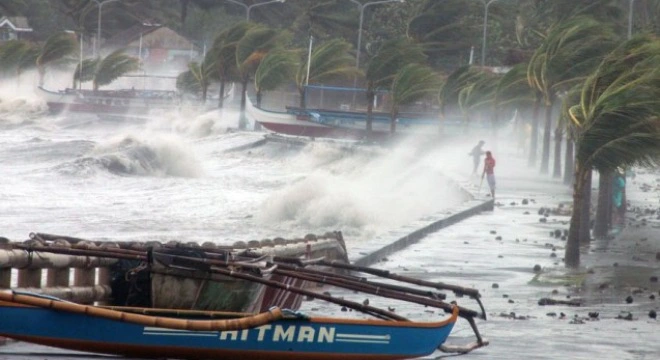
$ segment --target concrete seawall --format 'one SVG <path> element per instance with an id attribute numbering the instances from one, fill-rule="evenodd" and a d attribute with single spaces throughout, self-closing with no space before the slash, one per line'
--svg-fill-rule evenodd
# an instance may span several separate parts
<path id="1" fill-rule="evenodd" d="M 366 254 L 352 261 L 355 265 L 364 266 L 368 266 L 380 261 L 385 257 L 418 242 L 428 235 L 485 211 L 492 211 L 494 208 L 494 202 L 491 198 L 490 200 L 472 200 L 464 203 L 460 209 L 456 212 L 434 221 L 400 238 Z"/>

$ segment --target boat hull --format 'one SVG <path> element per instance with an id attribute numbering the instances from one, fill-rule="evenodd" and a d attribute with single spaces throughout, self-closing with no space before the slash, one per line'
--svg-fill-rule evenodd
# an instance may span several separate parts
<path id="1" fill-rule="evenodd" d="M 378 320 L 349 320 L 322 318 L 302 318 L 277 320 L 258 327 L 236 331 L 202 331 L 180 330 L 152 327 L 79 313 L 73 313 L 0 301 L 0 335 L 28 342 L 67 349 L 133 357 L 200 359 L 216 358 L 281 360 L 300 359 L 311 360 L 340 359 L 404 359 L 422 356 L 431 353 L 446 340 L 456 320 L 457 310 L 446 320 L 435 323 L 420 323 Z"/>
<path id="2" fill-rule="evenodd" d="M 393 136 L 391 132 L 389 118 L 382 116 L 375 116 L 372 120 L 372 129 L 369 134 L 366 130 L 366 114 L 350 112 L 332 111 L 313 109 L 300 109 L 290 108 L 288 112 L 276 112 L 255 107 L 249 100 L 246 107 L 248 115 L 268 130 L 280 134 L 292 136 L 354 140 L 361 140 L 368 139 L 378 141 L 389 139 L 395 136 L 399 137 L 412 135 L 417 136 L 430 136 L 439 134 L 438 121 L 426 119 L 402 119 L 397 122 L 397 129 Z"/>
<path id="3" fill-rule="evenodd" d="M 46 102 L 51 113 L 58 114 L 65 112 L 85 113 L 89 114 L 121 116 L 128 115 L 147 115 L 153 110 L 172 110 L 179 108 L 179 102 L 174 93 L 169 91 L 137 91 L 129 90 L 107 91 L 78 91 L 71 89 L 56 92 L 48 90 L 42 87 L 38 87 L 38 93 Z"/>

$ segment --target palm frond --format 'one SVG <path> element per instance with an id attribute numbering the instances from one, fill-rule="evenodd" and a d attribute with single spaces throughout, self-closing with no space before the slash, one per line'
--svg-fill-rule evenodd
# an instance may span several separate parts
<path id="1" fill-rule="evenodd" d="M 125 74 L 139 69 L 139 61 L 136 57 L 130 56 L 124 53 L 124 49 L 118 49 L 101 60 L 99 61 L 95 75 L 93 80 L 95 89 L 101 86 L 108 85 L 121 76 Z"/>
<path id="2" fill-rule="evenodd" d="M 293 51 L 276 50 L 268 53 L 264 58 L 257 69 L 254 76 L 255 89 L 260 92 L 276 89 L 279 86 L 291 80 L 298 66 L 298 55 Z"/>

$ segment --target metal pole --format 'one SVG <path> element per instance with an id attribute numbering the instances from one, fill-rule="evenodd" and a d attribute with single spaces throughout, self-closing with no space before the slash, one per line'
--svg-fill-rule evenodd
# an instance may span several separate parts
<path id="1" fill-rule="evenodd" d="M 375 1 L 362 4 L 356 0 L 349 0 L 357 5 L 360 12 L 359 24 L 358 35 L 357 47 L 356 60 L 356 68 L 359 69 L 360 60 L 361 44 L 362 31 L 364 15 L 364 10 L 369 6 L 379 4 L 389 3 L 394 2 L 398 2 L 402 3 L 406 0 L 387 0 Z"/>
<path id="2" fill-rule="evenodd" d="M 101 28 L 102 8 L 104 4 L 118 1 L 120 0 L 105 0 L 101 1 L 97 0 L 91 0 L 94 1 L 98 6 L 98 15 L 97 34 L 97 38 L 95 50 L 95 55 L 96 57 L 100 56 L 100 48 Z"/>
<path id="3" fill-rule="evenodd" d="M 359 24 L 358 35 L 357 45 L 356 58 L 356 69 L 359 69 L 360 62 L 361 44 L 362 30 L 363 24 L 364 10 L 366 6 L 367 5 L 361 5 L 360 8 Z"/>
<path id="4" fill-rule="evenodd" d="M 305 85 L 308 85 L 309 81 L 310 70 L 311 64 L 311 57 L 313 42 L 313 36 L 310 35 L 310 39 L 308 53 L 307 72 L 306 77 L 306 81 Z"/>
<path id="5" fill-rule="evenodd" d="M 482 0 L 482 1 L 484 5 L 484 12 L 483 33 L 482 46 L 481 63 L 481 67 L 485 66 L 486 49 L 487 35 L 487 29 L 488 11 L 490 4 L 498 0 L 491 0 L 487 2 L 485 1 L 487 0 Z"/>
<path id="6" fill-rule="evenodd" d="M 632 36 L 632 25 L 633 21 L 634 1 L 636 0 L 629 0 L 629 5 L 628 24 L 628 32 L 627 37 L 629 40 Z"/>
<path id="7" fill-rule="evenodd" d="M 79 68 L 79 78 L 78 80 L 79 82 L 78 87 L 80 91 L 82 88 L 82 78 L 83 58 L 83 35 L 81 32 L 80 37 L 80 49 Z"/>

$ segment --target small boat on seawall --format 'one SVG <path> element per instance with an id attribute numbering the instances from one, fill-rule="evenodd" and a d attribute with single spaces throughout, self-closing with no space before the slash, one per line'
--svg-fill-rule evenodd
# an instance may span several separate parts
<path id="1" fill-rule="evenodd" d="M 245 107 L 249 116 L 268 130 L 280 134 L 292 136 L 354 140 L 363 140 L 367 138 L 366 123 L 367 117 L 366 113 L 360 112 L 320 109 L 307 109 L 292 107 L 288 107 L 286 112 L 271 111 L 257 107 L 248 100 Z M 439 114 L 413 115 L 406 117 L 401 116 L 396 119 L 396 130 L 393 135 L 390 130 L 391 123 L 390 114 L 374 113 L 372 117 L 372 131 L 369 139 L 376 141 L 405 136 L 424 137 L 439 136 L 451 136 L 465 131 L 465 125 L 459 121 L 451 121 L 445 120 L 441 122 Z"/>

